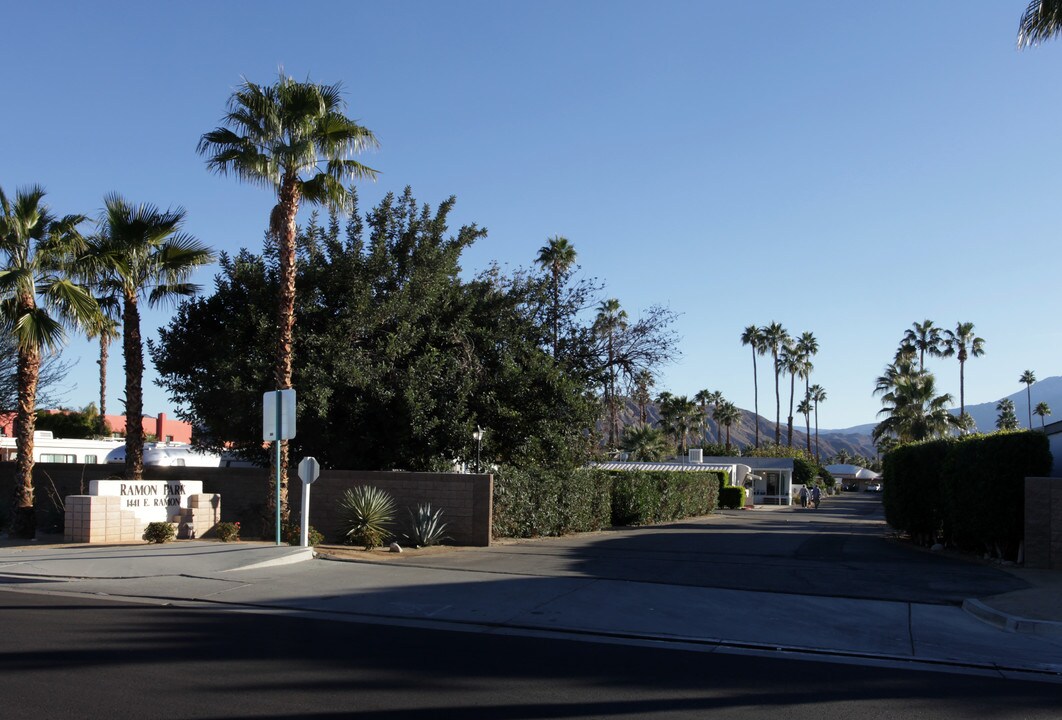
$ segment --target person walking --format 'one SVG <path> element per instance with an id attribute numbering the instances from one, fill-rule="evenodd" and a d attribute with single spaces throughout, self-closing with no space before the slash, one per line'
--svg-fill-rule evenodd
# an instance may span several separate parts
<path id="1" fill-rule="evenodd" d="M 821 491 L 819 487 L 815 486 L 811 492 L 811 501 L 814 509 L 818 509 L 821 496 Z"/>
<path id="2" fill-rule="evenodd" d="M 801 507 L 805 509 L 808 507 L 809 494 L 806 486 L 802 486 L 799 492 L 799 495 L 801 503 Z"/>

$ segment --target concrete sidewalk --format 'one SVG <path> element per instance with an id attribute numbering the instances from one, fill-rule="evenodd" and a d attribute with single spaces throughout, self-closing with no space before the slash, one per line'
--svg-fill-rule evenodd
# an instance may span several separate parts
<path id="1" fill-rule="evenodd" d="M 206 605 L 244 610 L 297 613 L 339 620 L 427 625 L 475 632 L 540 633 L 628 642 L 672 643 L 724 652 L 792 652 L 833 660 L 1033 675 L 1045 679 L 1062 678 L 1062 638 L 1048 633 L 1027 634 L 993 626 L 954 606 L 699 587 L 603 578 L 577 574 L 530 575 L 506 572 L 495 563 L 490 571 L 429 566 L 432 556 L 407 553 L 381 561 L 312 559 L 309 551 L 263 543 L 225 544 L 199 541 L 163 545 L 0 547 L 0 590 L 102 596 L 153 603 Z M 1033 590 L 1050 591 L 1050 576 L 1042 587 L 980 600 L 1019 613 L 1032 611 L 1022 603 L 1035 601 Z M 492 552 L 489 548 L 455 552 L 473 557 Z"/>

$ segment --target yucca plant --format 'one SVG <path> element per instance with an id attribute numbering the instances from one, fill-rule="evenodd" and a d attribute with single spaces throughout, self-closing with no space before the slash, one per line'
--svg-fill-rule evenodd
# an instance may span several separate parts
<path id="1" fill-rule="evenodd" d="M 442 509 L 438 509 L 433 512 L 430 503 L 418 504 L 416 512 L 407 508 L 410 518 L 411 533 L 403 535 L 413 547 L 425 547 L 433 545 L 450 538 L 443 535 L 447 526 L 446 522 L 441 522 Z"/>
<path id="2" fill-rule="evenodd" d="M 347 490 L 339 502 L 345 535 L 350 542 L 364 545 L 366 550 L 370 550 L 381 545 L 391 534 L 387 527 L 393 523 L 395 507 L 393 499 L 383 490 L 370 486 L 357 486 Z"/>

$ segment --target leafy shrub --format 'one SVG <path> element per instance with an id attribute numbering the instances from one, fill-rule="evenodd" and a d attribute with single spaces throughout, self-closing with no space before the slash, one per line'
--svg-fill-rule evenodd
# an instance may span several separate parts
<path id="1" fill-rule="evenodd" d="M 726 474 L 715 471 L 703 472 L 633 472 L 621 471 L 611 473 L 613 480 L 611 504 L 613 525 L 638 525 L 708 514 L 717 506 L 720 483 L 725 482 Z"/>
<path id="2" fill-rule="evenodd" d="M 340 513 L 345 535 L 349 542 L 363 545 L 367 551 L 381 545 L 391 534 L 388 528 L 393 522 L 395 507 L 394 502 L 388 493 L 378 488 L 370 486 L 357 486 L 346 491 L 339 502 Z"/>
<path id="3" fill-rule="evenodd" d="M 430 503 L 424 503 L 417 506 L 416 512 L 407 508 L 410 520 L 410 532 L 403 535 L 413 547 L 425 547 L 437 544 L 448 537 L 443 536 L 448 523 L 441 522 L 442 509 L 438 509 L 433 512 Z"/>
<path id="4" fill-rule="evenodd" d="M 173 525 L 168 522 L 150 522 L 145 529 L 142 538 L 146 541 L 159 544 L 174 540 L 175 532 Z"/>
<path id="5" fill-rule="evenodd" d="M 494 475 L 492 532 L 494 537 L 526 537 L 562 535 L 568 533 L 598 530 L 609 525 L 611 478 L 604 472 L 590 468 L 552 469 L 503 466 L 496 469 Z"/>
<path id="6" fill-rule="evenodd" d="M 745 488 L 740 486 L 726 486 L 721 489 L 719 502 L 721 507 L 732 509 L 739 509 L 744 507 L 746 503 L 747 493 Z"/>
<path id="7" fill-rule="evenodd" d="M 230 542 L 239 541 L 240 537 L 240 522 L 221 522 L 216 526 L 215 531 L 218 539 L 223 542 Z"/>
<path id="8" fill-rule="evenodd" d="M 281 535 L 283 542 L 292 546 L 299 546 L 301 542 L 301 525 L 296 523 L 283 524 Z M 324 542 L 324 535 L 311 525 L 308 529 L 308 542 L 309 546 L 313 547 Z"/>

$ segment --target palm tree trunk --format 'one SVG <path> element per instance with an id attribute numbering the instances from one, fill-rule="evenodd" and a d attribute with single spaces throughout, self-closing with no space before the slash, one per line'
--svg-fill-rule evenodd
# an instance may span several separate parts
<path id="1" fill-rule="evenodd" d="M 756 358 L 757 351 L 754 343 L 752 349 L 753 356 L 754 378 L 754 402 L 755 420 L 754 424 L 755 434 L 755 446 L 759 448 L 759 426 L 758 403 L 758 378 Z"/>
<path id="2" fill-rule="evenodd" d="M 780 369 L 778 364 L 777 355 L 775 355 L 774 360 L 775 389 L 776 393 L 776 412 L 775 435 L 775 445 L 780 445 L 780 396 L 779 383 Z"/>
<path id="3" fill-rule="evenodd" d="M 279 264 L 277 321 L 278 335 L 275 359 L 274 378 L 276 389 L 280 390 L 292 388 L 293 366 L 293 335 L 296 282 L 296 218 L 300 199 L 297 176 L 287 174 L 283 179 L 279 194 L 279 200 L 271 215 L 270 229 L 277 242 Z M 288 442 L 283 440 L 280 444 L 279 478 L 280 482 L 280 510 L 282 522 L 287 522 L 289 517 L 288 500 Z M 275 456 L 271 457 L 270 488 L 267 506 L 271 515 L 276 513 L 276 479 L 278 475 Z"/>
<path id="4" fill-rule="evenodd" d="M 15 422 L 15 431 L 17 444 L 15 510 L 13 521 L 12 533 L 16 538 L 31 539 L 35 537 L 36 531 L 33 478 L 34 456 L 35 404 L 37 387 L 39 379 L 40 357 L 39 350 L 35 348 L 23 349 L 18 350 L 17 374 L 18 388 L 18 404 Z"/>
<path id="5" fill-rule="evenodd" d="M 817 409 L 818 411 L 818 402 L 816 399 L 815 406 L 815 453 L 816 463 L 820 464 L 819 447 L 818 419 Z"/>
<path id="6" fill-rule="evenodd" d="M 807 452 L 810 458 L 811 454 L 811 439 L 810 418 L 810 414 L 805 414 L 806 426 L 806 442 Z"/>
<path id="7" fill-rule="evenodd" d="M 789 413 L 787 421 L 787 446 L 792 448 L 793 420 L 793 410 L 795 390 L 795 373 L 791 375 L 791 393 L 790 398 Z"/>
<path id="8" fill-rule="evenodd" d="M 109 353 L 109 337 L 105 330 L 100 332 L 100 359 L 98 362 L 100 366 L 100 395 L 99 414 L 97 431 L 99 435 L 103 436 L 107 435 L 106 407 L 106 397 L 107 365 Z"/>
<path id="9" fill-rule="evenodd" d="M 960 358 L 960 417 L 964 418 L 965 414 L 964 391 L 964 360 Z"/>
<path id="10" fill-rule="evenodd" d="M 1031 385 L 1027 384 L 1027 400 L 1029 415 L 1029 427 L 1030 431 L 1033 427 L 1032 420 L 1031 389 Z"/>
<path id="11" fill-rule="evenodd" d="M 140 329 L 140 318 L 136 294 L 129 294 L 124 297 L 123 318 L 123 348 L 126 378 L 126 453 L 125 474 L 127 479 L 140 480 L 143 476 L 143 456 L 144 446 L 142 382 L 144 367 L 142 341 Z"/>

